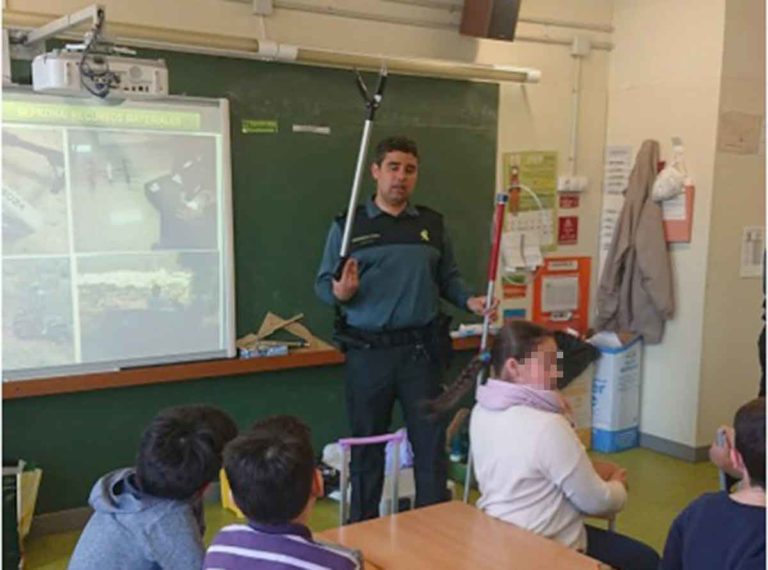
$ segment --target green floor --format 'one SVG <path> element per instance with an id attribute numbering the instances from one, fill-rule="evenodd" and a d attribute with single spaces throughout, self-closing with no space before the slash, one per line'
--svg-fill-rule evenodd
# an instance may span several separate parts
<path id="1" fill-rule="evenodd" d="M 607 456 L 593 455 L 605 458 L 620 464 L 629 470 L 630 499 L 627 506 L 617 519 L 617 531 L 645 541 L 661 552 L 670 523 L 676 514 L 694 498 L 705 492 L 717 490 L 718 484 L 717 470 L 708 463 L 691 464 L 643 449 L 635 449 L 624 453 Z M 79 535 L 79 531 L 41 537 L 28 542 L 26 546 L 28 570 L 64 570 Z M 315 532 L 337 526 L 338 504 L 324 500 L 319 502 L 312 516 L 310 525 Z M 215 505 L 210 505 L 206 510 L 207 533 L 206 542 L 210 541 L 219 528 L 237 520 L 232 514 Z M 605 525 L 599 521 L 595 525 Z"/>

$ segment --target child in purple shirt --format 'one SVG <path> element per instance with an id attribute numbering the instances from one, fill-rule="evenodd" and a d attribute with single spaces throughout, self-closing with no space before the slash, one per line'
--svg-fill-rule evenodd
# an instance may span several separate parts
<path id="1" fill-rule="evenodd" d="M 334 546 L 315 542 L 306 524 L 316 499 L 324 494 L 322 476 L 315 466 L 309 429 L 297 419 L 286 416 L 276 416 L 257 423 L 248 431 L 231 442 L 224 451 L 224 466 L 230 485 L 234 501 L 247 518 L 247 524 L 236 524 L 225 527 L 217 534 L 207 551 L 203 569 L 230 570 L 286 570 L 300 568 L 321 568 L 331 570 L 357 570 L 363 567 L 359 553 Z"/>

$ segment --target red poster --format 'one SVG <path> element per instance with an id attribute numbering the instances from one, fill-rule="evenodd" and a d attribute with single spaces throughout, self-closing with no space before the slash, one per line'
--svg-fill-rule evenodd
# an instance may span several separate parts
<path id="1" fill-rule="evenodd" d="M 579 256 L 577 257 L 563 257 L 545 258 L 544 265 L 537 274 L 533 286 L 532 320 L 550 329 L 560 330 L 571 328 L 583 334 L 588 330 L 589 298 L 591 267 L 591 258 Z"/>
<path id="2" fill-rule="evenodd" d="M 565 245 L 575 245 L 578 241 L 578 216 L 566 216 L 564 217 L 559 217 L 558 222 L 558 244 Z"/>
<path id="3" fill-rule="evenodd" d="M 564 193 L 559 195 L 559 209 L 573 209 L 579 207 L 580 197 L 579 193 Z"/>

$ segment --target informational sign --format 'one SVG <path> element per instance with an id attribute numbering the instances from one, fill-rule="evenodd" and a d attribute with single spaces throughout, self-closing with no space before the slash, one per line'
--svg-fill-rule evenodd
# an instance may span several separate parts
<path id="1" fill-rule="evenodd" d="M 506 221 L 507 231 L 539 231 L 541 247 L 545 250 L 553 250 L 556 246 L 556 237 L 554 231 L 557 213 L 557 153 L 553 151 L 524 151 L 504 154 L 504 182 L 509 188 L 516 176 L 520 185 L 524 187 L 519 193 L 519 199 L 510 199 L 510 211 Z"/>
<path id="2" fill-rule="evenodd" d="M 580 201 L 580 195 L 577 193 L 565 193 L 559 195 L 559 209 L 574 209 L 579 207 Z"/>
<path id="3" fill-rule="evenodd" d="M 762 226 L 748 226 L 743 228 L 741 254 L 740 273 L 740 277 L 744 278 L 749 277 L 760 277 L 763 275 L 764 251 L 764 235 L 765 231 Z"/>
<path id="4" fill-rule="evenodd" d="M 693 208 L 695 192 L 695 187 L 691 184 L 686 184 L 682 192 L 676 196 L 661 203 L 664 234 L 667 242 L 681 242 L 686 243 L 691 241 L 693 216 Z"/>
<path id="5" fill-rule="evenodd" d="M 575 245 L 578 241 L 578 216 L 566 216 L 558 218 L 558 244 L 563 245 Z"/>
<path id="6" fill-rule="evenodd" d="M 532 313 L 533 321 L 551 329 L 563 330 L 570 327 L 582 334 L 586 333 L 588 326 L 589 292 L 591 268 L 591 257 L 557 257 L 545 258 L 543 267 L 537 274 L 533 287 L 533 308 Z"/>
<path id="7" fill-rule="evenodd" d="M 578 310 L 579 302 L 579 282 L 578 277 L 568 276 L 546 276 L 542 281 L 541 310 L 550 313 Z"/>
<path id="8" fill-rule="evenodd" d="M 763 122 L 763 117 L 758 114 L 751 114 L 733 111 L 728 111 L 720 114 L 718 134 L 718 150 L 727 153 L 749 155 L 758 153 L 760 147 L 761 129 Z"/>
<path id="9" fill-rule="evenodd" d="M 632 147 L 625 145 L 614 145 L 606 147 L 604 161 L 603 188 L 603 196 L 599 237 L 599 274 L 601 274 L 611 243 L 615 229 L 620 216 L 624 200 L 623 194 L 627 187 L 632 166 Z"/>

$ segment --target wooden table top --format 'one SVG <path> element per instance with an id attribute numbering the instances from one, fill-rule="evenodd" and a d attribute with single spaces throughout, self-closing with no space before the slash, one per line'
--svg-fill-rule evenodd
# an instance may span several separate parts
<path id="1" fill-rule="evenodd" d="M 457 500 L 325 531 L 316 535 L 320 539 L 363 551 L 368 568 L 385 570 L 404 569 L 432 569 L 449 570 L 491 568 L 503 568 L 519 570 L 596 570 L 606 568 L 597 561 L 555 542 L 489 516 L 476 508 Z"/>

